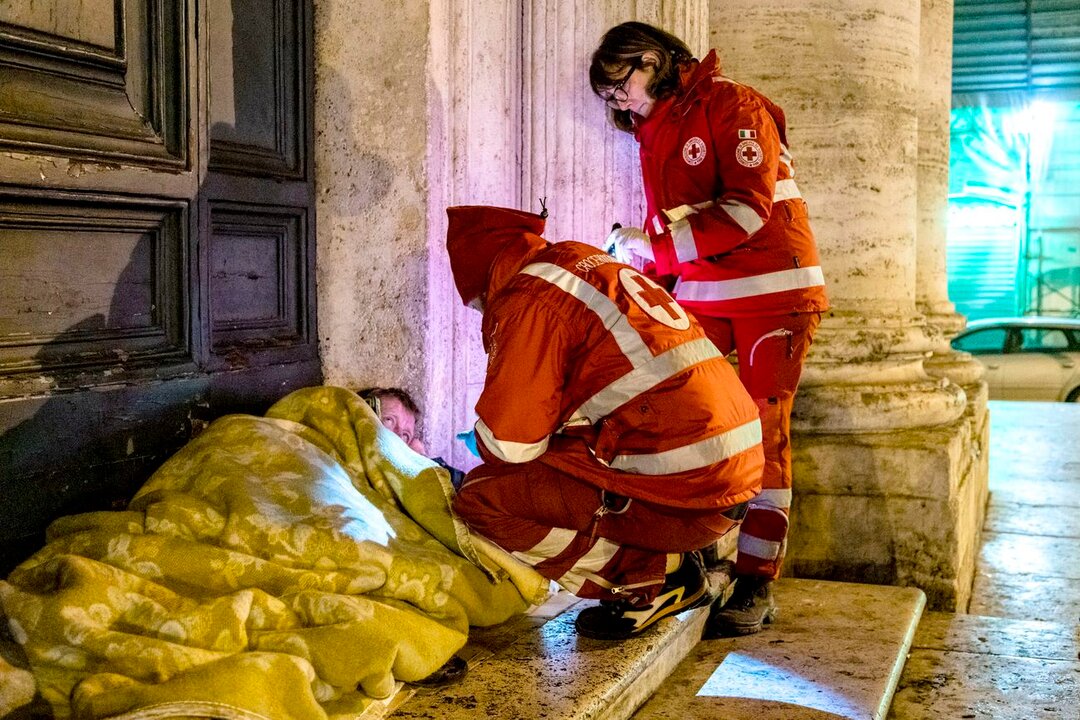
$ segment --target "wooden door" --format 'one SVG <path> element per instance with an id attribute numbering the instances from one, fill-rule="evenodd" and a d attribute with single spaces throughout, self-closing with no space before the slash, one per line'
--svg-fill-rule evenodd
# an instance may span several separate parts
<path id="1" fill-rule="evenodd" d="M 45 525 L 60 514 L 123 506 L 140 483 L 204 421 L 233 410 L 258 412 L 291 389 L 320 382 L 315 321 L 313 188 L 311 158 L 311 0 L 37 0 L 0 3 L 0 571 L 5 571 L 41 542 Z"/>

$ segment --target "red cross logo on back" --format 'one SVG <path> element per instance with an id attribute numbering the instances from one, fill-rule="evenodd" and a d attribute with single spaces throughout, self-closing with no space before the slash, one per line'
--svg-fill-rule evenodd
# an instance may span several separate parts
<path id="1" fill-rule="evenodd" d="M 690 320 L 686 312 L 664 289 L 648 278 L 642 275 L 631 268 L 625 268 L 619 271 L 619 280 L 623 287 L 629 294 L 636 304 L 644 310 L 651 317 L 666 326 L 679 330 L 684 330 L 690 327 Z"/>
<path id="2" fill-rule="evenodd" d="M 664 290 L 654 284 L 649 284 L 643 276 L 639 276 L 634 279 L 642 290 L 636 294 L 651 308 L 663 308 L 673 320 L 678 320 L 680 317 L 679 313 L 675 311 L 676 304 L 673 298 Z"/>

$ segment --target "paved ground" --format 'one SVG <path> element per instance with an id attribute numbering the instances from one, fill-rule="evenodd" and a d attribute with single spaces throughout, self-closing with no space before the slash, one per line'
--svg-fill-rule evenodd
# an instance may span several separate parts
<path id="1" fill-rule="evenodd" d="M 1080 719 L 1080 404 L 1009 402 L 991 402 L 990 500 L 969 614 L 926 613 L 920 624 L 888 720 L 991 718 L 998 720 Z"/>
<path id="2" fill-rule="evenodd" d="M 475 635 L 466 649 L 472 668 L 462 684 L 397 697 L 395 718 L 615 718 L 626 718 L 628 677 L 675 671 L 634 718 L 707 718 L 721 720 L 882 720 L 1078 720 L 1080 711 L 1080 404 L 1016 403 L 991 402 L 990 497 L 970 614 L 922 613 L 905 663 L 904 648 L 920 612 L 907 597 L 886 598 L 911 589 L 788 581 L 781 590 L 788 593 L 778 625 L 757 637 L 699 643 L 680 664 L 655 657 L 669 634 L 681 640 L 699 633 L 704 610 L 665 622 L 661 632 L 616 645 L 578 639 L 572 629 L 576 599 L 559 597 L 533 615 Z M 890 709 L 887 701 L 897 674 L 901 677 Z M 656 686 L 643 683 L 638 692 L 647 694 Z M 830 621 L 814 623 L 799 620 L 809 616 Z M 801 608 L 800 602 L 818 602 L 823 606 Z"/>

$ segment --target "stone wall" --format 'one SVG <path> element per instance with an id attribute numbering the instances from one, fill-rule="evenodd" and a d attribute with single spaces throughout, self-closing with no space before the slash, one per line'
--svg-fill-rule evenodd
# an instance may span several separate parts
<path id="1" fill-rule="evenodd" d="M 326 383 L 356 387 L 374 384 L 403 386 L 421 395 L 426 393 L 423 347 L 427 339 L 429 236 L 427 211 L 429 110 L 428 106 L 429 6 L 422 0 L 378 4 L 378 16 L 372 14 L 373 4 L 336 0 L 315 0 L 315 156 L 318 228 L 318 293 L 320 348 Z"/>
<path id="2" fill-rule="evenodd" d="M 800 186 L 810 206 L 834 307 L 820 328 L 796 407 L 796 489 L 789 572 L 918 585 L 936 607 L 962 607 L 966 601 L 986 496 L 986 391 L 970 358 L 949 351 L 948 339 L 963 323 L 945 297 L 943 163 L 948 139 L 942 128 L 952 3 L 929 0 L 802 0 L 784 4 L 631 1 L 543 0 L 521 4 L 481 0 L 407 2 L 372 8 L 339 0 L 317 0 L 316 162 L 319 202 L 319 317 L 325 375 L 332 384 L 401 384 L 420 398 L 427 412 L 424 427 L 431 450 L 466 468 L 472 462 L 451 435 L 470 426 L 486 363 L 479 341 L 479 316 L 459 305 L 443 249 L 447 205 L 493 203 L 538 211 L 541 196 L 551 209 L 547 237 L 600 243 L 612 222 L 641 222 L 641 192 L 634 140 L 610 128 L 585 76 L 588 57 L 605 28 L 635 18 L 659 24 L 686 39 L 698 54 L 716 46 L 727 74 L 762 90 L 785 107 Z"/>

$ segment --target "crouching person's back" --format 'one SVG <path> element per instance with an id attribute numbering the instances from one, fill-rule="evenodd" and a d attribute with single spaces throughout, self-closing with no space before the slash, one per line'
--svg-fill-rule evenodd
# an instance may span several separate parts
<path id="1" fill-rule="evenodd" d="M 461 300 L 483 312 L 483 342 L 489 358 L 485 385 L 477 405 L 476 441 L 484 463 L 469 473 L 453 507 L 469 526 L 576 595 L 603 601 L 578 615 L 577 630 L 588 637 L 620 639 L 642 632 L 662 617 L 707 603 L 710 598 L 699 551 L 736 526 L 748 500 L 758 493 L 763 460 L 758 410 L 733 370 L 697 323 L 660 286 L 591 246 L 575 242 L 548 243 L 541 238 L 544 216 L 500 208 L 450 207 L 447 248 Z"/>

